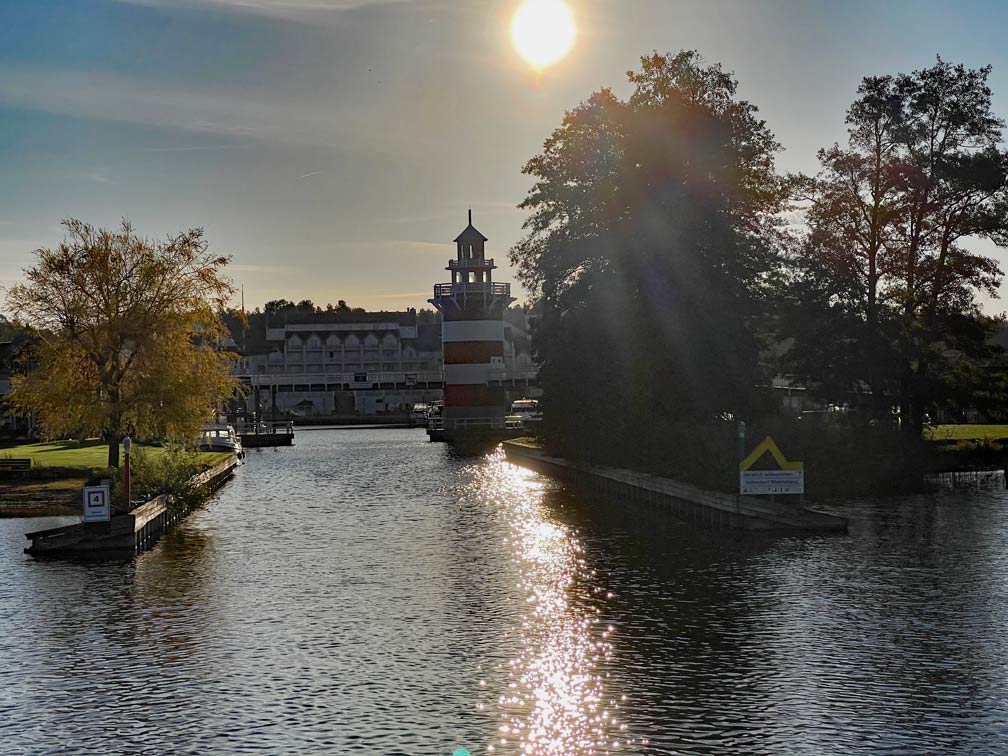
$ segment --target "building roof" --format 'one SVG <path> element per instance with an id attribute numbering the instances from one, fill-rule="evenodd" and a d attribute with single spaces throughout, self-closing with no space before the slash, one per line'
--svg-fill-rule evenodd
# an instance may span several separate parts
<path id="1" fill-rule="evenodd" d="M 485 242 L 489 240 L 479 232 L 472 224 L 472 212 L 470 208 L 469 213 L 469 221 L 467 226 L 458 237 L 454 240 L 455 243 L 462 242 L 473 242 L 480 241 Z"/>

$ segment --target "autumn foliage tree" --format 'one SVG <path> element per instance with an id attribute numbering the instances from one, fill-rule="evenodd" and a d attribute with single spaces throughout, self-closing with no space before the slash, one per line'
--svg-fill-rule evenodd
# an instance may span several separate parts
<path id="1" fill-rule="evenodd" d="M 39 336 L 30 373 L 17 378 L 9 399 L 16 411 L 35 414 L 46 437 L 100 435 L 108 444 L 108 465 L 118 467 L 120 440 L 127 434 L 191 441 L 198 429 L 239 386 L 229 373 L 230 354 L 220 348 L 227 334 L 219 315 L 234 291 L 222 272 L 229 258 L 211 254 L 201 229 L 191 229 L 155 242 L 139 236 L 126 220 L 118 230 L 104 230 L 73 219 L 63 222 L 68 236 L 56 248 L 36 250 L 37 263 L 24 271 L 24 281 L 8 290 L 7 305 L 14 315 L 34 328 Z"/>

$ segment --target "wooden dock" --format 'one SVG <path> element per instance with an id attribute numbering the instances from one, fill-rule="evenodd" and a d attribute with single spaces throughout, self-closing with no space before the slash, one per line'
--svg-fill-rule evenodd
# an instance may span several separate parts
<path id="1" fill-rule="evenodd" d="M 173 506 L 168 494 L 157 497 L 137 507 L 128 513 L 115 515 L 108 522 L 80 523 L 25 534 L 32 544 L 23 551 L 35 557 L 64 557 L 128 559 L 151 548 L 167 530 L 190 514 L 192 510 Z M 193 482 L 198 486 L 212 489 L 220 486 L 232 475 L 238 462 L 235 457 L 197 475 Z"/>
<path id="2" fill-rule="evenodd" d="M 294 439 L 294 430 L 292 424 L 286 423 L 284 424 L 272 424 L 264 429 L 254 429 L 250 428 L 243 430 L 239 429 L 238 432 L 243 448 L 253 448 L 287 446 L 293 445 Z"/>
<path id="3" fill-rule="evenodd" d="M 568 484 L 612 497 L 665 510 L 677 518 L 688 522 L 715 527 L 751 530 L 824 532 L 847 532 L 848 524 L 845 518 L 799 505 L 773 501 L 760 497 L 735 495 L 702 489 L 687 483 L 627 469 L 576 463 L 547 455 L 537 448 L 516 441 L 504 441 L 503 445 L 508 461 L 554 478 Z"/>
<path id="4" fill-rule="evenodd" d="M 428 420 L 426 431 L 429 441 L 449 443 L 459 453 L 467 455 L 480 455 L 488 452 L 495 448 L 503 441 L 516 438 L 527 434 L 520 421 L 508 417 L 492 418 L 455 418 L 450 421 L 450 428 L 443 417 L 435 417 Z"/>

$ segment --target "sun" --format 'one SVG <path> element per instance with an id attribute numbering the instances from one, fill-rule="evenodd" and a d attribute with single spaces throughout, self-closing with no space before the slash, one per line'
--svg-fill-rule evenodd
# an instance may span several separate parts
<path id="1" fill-rule="evenodd" d="M 515 49 L 528 63 L 537 69 L 542 69 L 564 58 L 574 46 L 577 30 L 573 14 L 569 6 L 562 0 L 525 0 L 512 17 L 511 26 L 511 36 Z"/>

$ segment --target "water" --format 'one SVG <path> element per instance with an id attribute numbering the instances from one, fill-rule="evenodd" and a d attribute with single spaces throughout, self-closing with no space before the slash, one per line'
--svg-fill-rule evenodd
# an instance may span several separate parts
<path id="1" fill-rule="evenodd" d="M 570 497 L 543 479 L 499 459 L 461 459 L 415 430 L 302 431 L 294 448 L 258 451 L 213 501 L 150 552 L 129 563 L 95 565 L 34 561 L 22 555 L 23 532 L 61 521 L 0 519 L 0 754 L 449 754 L 462 747 L 474 754 L 997 754 L 1008 753 L 1008 501 L 1005 491 L 862 502 L 839 509 L 852 520 L 849 537 L 763 537 L 692 529 L 648 510 Z"/>

